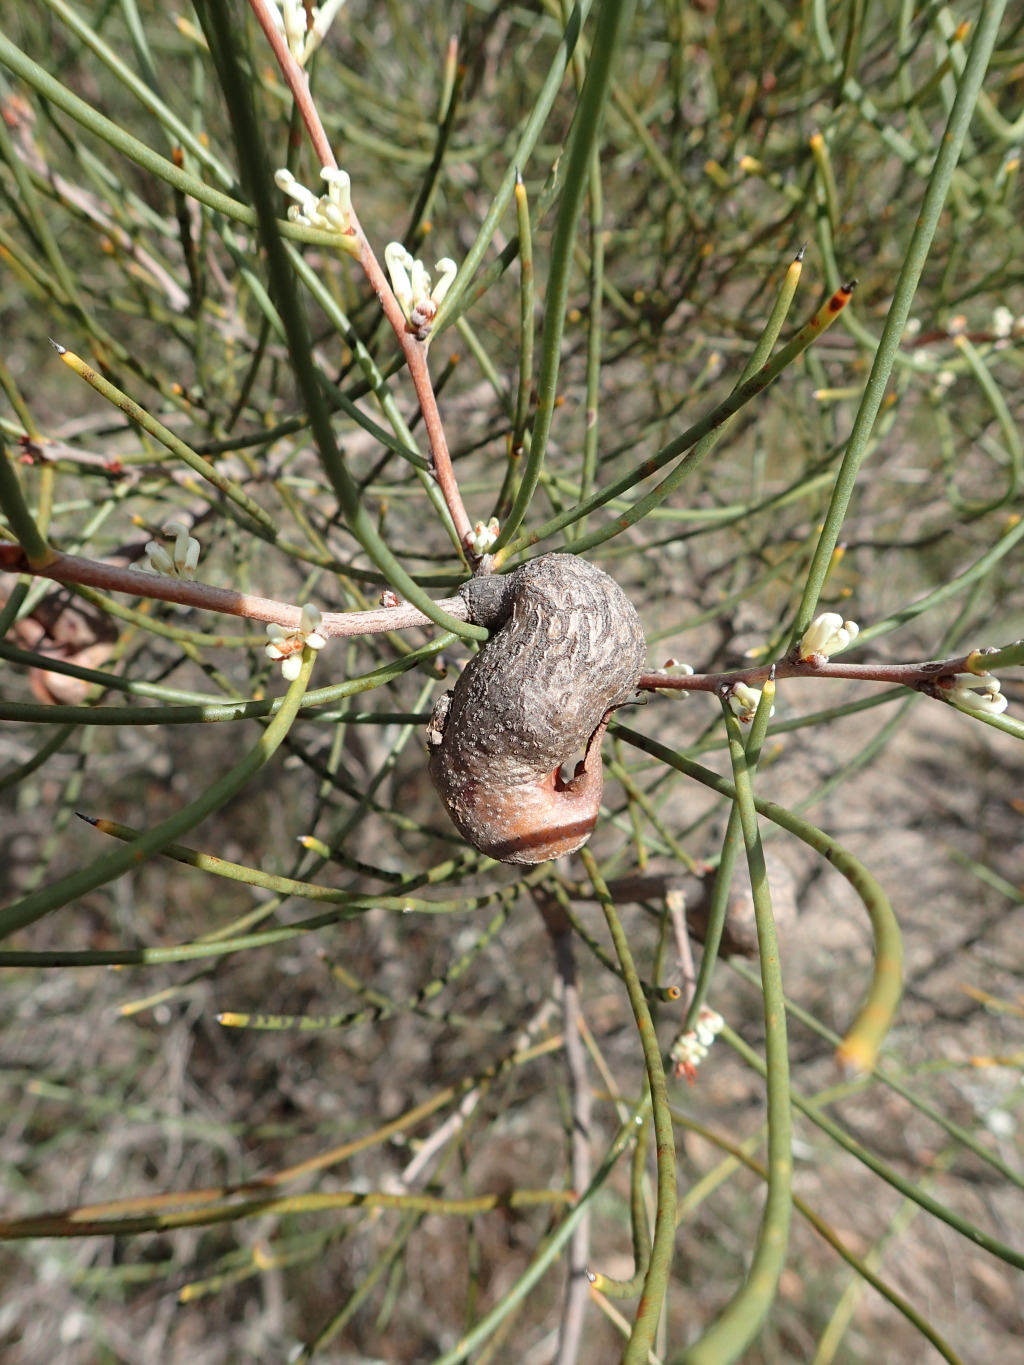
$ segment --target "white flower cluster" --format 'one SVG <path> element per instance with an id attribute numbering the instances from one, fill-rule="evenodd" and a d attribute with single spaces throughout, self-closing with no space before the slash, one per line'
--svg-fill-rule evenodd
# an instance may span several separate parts
<path id="1" fill-rule="evenodd" d="M 847 648 L 859 634 L 859 627 L 856 622 L 843 619 L 839 614 L 830 612 L 818 616 L 803 634 L 799 646 L 799 656 L 802 661 L 819 664 L 826 662 L 829 657 Z"/>
<path id="2" fill-rule="evenodd" d="M 311 6 L 308 11 L 302 0 L 267 0 L 276 29 L 284 36 L 290 52 L 300 66 L 304 66 L 322 41 L 345 0 L 327 0 L 321 7 Z"/>
<path id="3" fill-rule="evenodd" d="M 328 186 L 327 195 L 319 196 L 296 180 L 290 171 L 284 168 L 276 170 L 273 176 L 278 187 L 297 202 L 288 208 L 288 219 L 296 224 L 329 232 L 347 234 L 351 233 L 351 184 L 349 175 L 341 169 L 325 166 L 321 168 L 321 176 Z"/>
<path id="4" fill-rule="evenodd" d="M 955 383 L 957 376 L 954 371 L 947 369 L 943 369 L 938 372 L 931 392 L 933 397 L 937 399 L 941 399 Z"/>
<path id="5" fill-rule="evenodd" d="M 695 1029 L 684 1032 L 674 1042 L 669 1055 L 676 1065 L 676 1076 L 685 1076 L 692 1084 L 696 1075 L 696 1069 L 706 1057 L 713 1042 L 724 1026 L 724 1020 L 720 1014 L 703 1005 L 698 1013 Z"/>
<path id="6" fill-rule="evenodd" d="M 999 306 L 993 312 L 991 324 L 992 334 L 999 340 L 1007 340 L 1013 337 L 1019 338 L 1024 335 L 1024 316 L 1015 316 L 1011 310 L 1004 306 Z"/>
<path id="7" fill-rule="evenodd" d="M 492 516 L 486 525 L 481 521 L 476 522 L 471 533 L 467 533 L 466 539 L 468 548 L 477 556 L 481 556 L 488 552 L 496 541 L 500 532 L 500 525 L 497 519 Z"/>
<path id="8" fill-rule="evenodd" d="M 762 693 L 760 689 L 754 688 L 742 682 L 738 682 L 731 687 L 728 697 L 728 704 L 734 713 L 742 723 L 747 724 L 752 721 L 761 700 Z M 776 713 L 773 705 L 768 715 L 772 716 Z"/>
<path id="9" fill-rule="evenodd" d="M 674 658 L 669 658 L 658 672 L 669 676 L 691 676 L 695 673 L 693 667 Z M 674 689 L 657 689 L 661 695 L 668 696 L 681 700 L 686 700 L 689 694 L 685 689 Z"/>
<path id="10" fill-rule="evenodd" d="M 268 625 L 265 630 L 270 640 L 265 647 L 266 656 L 275 661 L 282 661 L 282 676 L 289 681 L 294 681 L 300 673 L 303 647 L 319 650 L 326 644 L 326 638 L 320 631 L 322 620 L 320 611 L 312 604 L 308 603 L 301 608 L 299 627 L 287 629 L 275 624 Z"/>
<path id="11" fill-rule="evenodd" d="M 977 674 L 968 672 L 955 674 L 949 684 L 940 683 L 940 687 L 945 698 L 963 708 L 983 714 L 999 714 L 1007 709 L 1008 700 L 1002 693 L 999 679 L 990 673 Z"/>
<path id="12" fill-rule="evenodd" d="M 172 535 L 176 538 L 173 548 L 170 552 L 156 540 L 148 542 L 146 548 L 147 562 L 140 566 L 143 571 L 190 581 L 194 579 L 201 549 L 200 542 L 189 534 L 189 529 L 179 522 L 172 521 L 165 524 L 163 530 L 165 535 Z"/>
<path id="13" fill-rule="evenodd" d="M 420 260 L 414 258 L 400 242 L 390 242 L 385 249 L 385 261 L 391 278 L 392 288 L 406 318 L 409 329 L 418 340 L 425 341 L 428 337 L 438 310 L 457 274 L 457 265 L 452 259 L 445 257 L 436 263 L 435 269 L 440 275 L 432 289 L 430 274 Z"/>

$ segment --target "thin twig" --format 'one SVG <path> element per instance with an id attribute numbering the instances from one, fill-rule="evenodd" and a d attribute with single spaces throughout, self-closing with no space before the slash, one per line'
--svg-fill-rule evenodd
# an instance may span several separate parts
<path id="1" fill-rule="evenodd" d="M 686 918 L 686 893 L 680 889 L 673 888 L 666 893 L 665 898 L 666 909 L 670 917 L 677 954 L 678 964 L 682 979 L 682 1014 L 684 1018 L 689 1010 L 696 986 L 696 975 Z"/>
<path id="2" fill-rule="evenodd" d="M 53 550 L 53 563 L 31 566 L 24 549 L 15 542 L 0 543 L 0 573 L 31 574 L 60 582 L 178 603 L 293 629 L 300 625 L 300 608 L 287 603 L 187 580 L 124 568 Z M 672 675 L 656 672 L 642 674 L 637 682 L 637 691 L 703 691 L 719 694 L 740 683 L 761 688 L 773 671 L 776 678 L 804 677 L 872 681 L 900 685 L 932 695 L 939 681 L 958 673 L 975 672 L 985 663 L 986 650 L 974 650 L 949 659 L 900 664 L 873 663 L 869 664 L 822 663 L 790 657 L 774 665 L 765 665 L 719 674 Z M 328 637 L 372 634 L 430 625 L 429 617 L 405 602 L 397 606 L 359 612 L 323 614 L 321 633 Z M 439 600 L 437 604 L 457 620 L 471 620 L 469 604 L 459 596 Z"/>
<path id="3" fill-rule="evenodd" d="M 162 600 L 296 629 L 300 626 L 301 609 L 290 604 L 197 582 L 116 566 L 56 551 L 53 563 L 31 568 L 24 550 L 16 543 L 0 544 L 0 572 L 31 573 L 61 582 Z M 396 606 L 351 613 L 324 613 L 318 631 L 326 637 L 372 634 L 432 624 L 427 616 L 406 602 Z M 459 620 L 469 620 L 469 607 L 463 598 L 444 599 L 444 606 Z"/>
<path id="4" fill-rule="evenodd" d="M 717 674 L 668 675 L 656 672 L 642 674 L 637 683 L 638 690 L 661 691 L 677 690 L 713 692 L 717 694 L 740 683 L 755 687 L 762 687 L 774 670 L 774 678 L 813 677 L 883 682 L 900 685 L 917 690 L 928 690 L 927 685 L 958 672 L 977 671 L 976 665 L 984 660 L 984 651 L 976 650 L 954 658 L 902 664 L 871 663 L 867 664 L 819 663 L 790 656 L 777 663 Z"/>
<path id="5" fill-rule="evenodd" d="M 591 1149 L 592 1092 L 587 1071 L 587 1058 L 579 1023 L 581 1009 L 571 923 L 559 902 L 542 887 L 533 887 L 532 893 L 551 939 L 555 957 L 564 1021 L 564 1048 L 569 1081 L 571 1124 L 571 1171 L 573 1188 L 581 1192 L 589 1186 L 592 1174 Z M 585 1213 L 573 1234 L 569 1247 L 566 1284 L 559 1330 L 558 1349 L 552 1365 L 575 1365 L 579 1355 L 587 1308 L 590 1301 L 588 1267 L 590 1239 L 590 1217 Z"/>
<path id="6" fill-rule="evenodd" d="M 458 1106 L 418 1148 L 415 1155 L 398 1176 L 397 1185 L 406 1190 L 411 1190 L 414 1185 L 423 1183 L 436 1158 L 447 1144 L 462 1131 L 490 1087 L 491 1078 L 483 1079 L 463 1096 Z M 531 1047 L 538 1036 L 547 1030 L 556 1011 L 556 1001 L 550 996 L 518 1034 L 510 1051 L 513 1062 L 519 1053 Z M 589 1184 L 589 1172 L 585 1183 Z"/>

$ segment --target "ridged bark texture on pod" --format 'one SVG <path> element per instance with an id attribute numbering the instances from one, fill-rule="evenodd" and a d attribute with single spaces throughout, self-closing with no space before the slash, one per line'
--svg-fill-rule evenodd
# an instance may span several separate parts
<path id="1" fill-rule="evenodd" d="M 539 557 L 507 575 L 475 578 L 461 589 L 474 621 L 496 631 L 464 669 L 453 690 L 439 698 L 428 731 L 431 777 L 459 831 L 478 849 L 499 861 L 535 865 L 575 851 L 587 841 L 595 825 L 604 787 L 600 748 L 610 711 L 630 699 L 645 664 L 645 640 L 637 612 L 614 580 L 587 561 L 561 554 Z M 561 766 L 581 749 L 586 753 L 569 781 L 562 780 Z"/>

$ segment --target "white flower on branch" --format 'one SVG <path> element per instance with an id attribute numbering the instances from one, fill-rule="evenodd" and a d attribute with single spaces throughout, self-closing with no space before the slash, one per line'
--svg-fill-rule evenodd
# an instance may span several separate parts
<path id="1" fill-rule="evenodd" d="M 669 1055 L 676 1065 L 675 1074 L 679 1077 L 685 1076 L 692 1084 L 696 1077 L 696 1069 L 706 1057 L 715 1039 L 725 1025 L 721 1015 L 703 1005 L 697 1014 L 696 1027 L 681 1034 L 672 1046 Z"/>
<path id="2" fill-rule="evenodd" d="M 315 50 L 319 47 L 345 0 L 328 0 L 322 7 L 311 6 L 308 11 L 302 0 L 267 0 L 275 26 L 285 39 L 292 56 L 300 66 L 304 66 Z"/>
<path id="3" fill-rule="evenodd" d="M 1007 709 L 1008 699 L 1002 694 L 1000 680 L 991 674 L 957 673 L 949 684 L 940 682 L 941 691 L 946 699 L 965 709 L 984 714 L 1000 714 Z"/>
<path id="4" fill-rule="evenodd" d="M 481 520 L 475 523 L 472 533 L 467 536 L 467 545 L 477 556 L 481 556 L 488 552 L 496 541 L 500 532 L 500 524 L 496 518 L 492 517 L 485 526 Z"/>
<path id="5" fill-rule="evenodd" d="M 1004 306 L 999 306 L 994 311 L 992 317 L 992 332 L 995 337 L 1001 339 L 1009 338 L 1012 334 L 1015 320 L 1014 315 L 1010 309 Z"/>
<path id="6" fill-rule="evenodd" d="M 298 225 L 346 235 L 351 233 L 351 184 L 349 175 L 341 169 L 325 166 L 321 170 L 321 176 L 328 186 L 327 195 L 318 196 L 295 179 L 291 172 L 283 167 L 274 172 L 275 183 L 287 195 L 298 202 L 288 208 L 288 219 Z"/>
<path id="7" fill-rule="evenodd" d="M 322 623 L 321 613 L 313 604 L 307 603 L 301 608 L 300 623 L 297 628 L 287 629 L 276 624 L 270 624 L 265 628 L 270 641 L 265 647 L 265 654 L 272 660 L 282 662 L 282 676 L 289 681 L 294 681 L 300 672 L 303 647 L 319 650 L 326 644 L 326 637 L 319 631 Z"/>
<path id="8" fill-rule="evenodd" d="M 730 688 L 728 696 L 728 704 L 734 713 L 742 723 L 747 724 L 753 720 L 762 696 L 761 690 L 739 681 Z M 775 710 L 773 705 L 769 714 L 774 716 Z"/>
<path id="9" fill-rule="evenodd" d="M 440 273 L 436 284 L 432 288 L 430 274 L 421 261 L 413 257 L 400 242 L 391 242 L 386 246 L 384 256 L 396 298 L 406 318 L 409 329 L 418 340 L 425 341 L 428 337 L 439 307 L 449 290 L 457 274 L 457 266 L 453 260 L 446 257 L 436 263 L 435 270 Z"/>
<path id="10" fill-rule="evenodd" d="M 706 1006 L 702 1006 L 698 1014 L 695 1031 L 699 1042 L 708 1049 L 724 1026 L 724 1020 L 720 1014 Z"/>
<path id="11" fill-rule="evenodd" d="M 674 658 L 669 658 L 658 672 L 668 677 L 683 676 L 691 676 L 695 673 L 693 667 Z M 686 689 L 672 688 L 668 689 L 658 689 L 660 695 L 667 696 L 681 700 L 687 699 L 688 693 Z"/>
<path id="12" fill-rule="evenodd" d="M 945 395 L 955 382 L 957 377 L 954 371 L 947 369 L 942 369 L 936 376 L 936 380 L 931 392 L 933 398 L 940 399 Z"/>
<path id="13" fill-rule="evenodd" d="M 859 634 L 859 625 L 853 621 L 845 620 L 837 613 L 828 612 L 818 616 L 803 634 L 799 646 L 799 656 L 802 661 L 821 664 L 833 655 L 847 648 Z"/>
<path id="14" fill-rule="evenodd" d="M 201 550 L 200 542 L 189 534 L 189 529 L 179 522 L 172 521 L 165 524 L 163 530 L 165 535 L 172 535 L 176 538 L 171 552 L 155 540 L 148 542 L 145 548 L 148 561 L 140 566 L 143 571 L 190 581 L 194 579 Z"/>

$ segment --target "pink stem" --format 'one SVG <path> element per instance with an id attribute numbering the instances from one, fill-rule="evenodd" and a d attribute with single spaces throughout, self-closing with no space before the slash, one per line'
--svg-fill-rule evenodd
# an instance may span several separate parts
<path id="1" fill-rule="evenodd" d="M 182 579 L 115 566 L 77 556 L 56 552 L 56 560 L 43 567 L 31 567 L 20 544 L 0 542 L 0 572 L 32 574 L 60 582 L 172 602 L 294 629 L 300 625 L 300 608 L 290 604 Z M 671 675 L 657 672 L 643 673 L 636 683 L 639 691 L 704 691 L 718 694 L 738 683 L 761 687 L 774 669 L 774 678 L 809 677 L 881 682 L 927 691 L 941 680 L 957 673 L 976 672 L 985 655 L 975 651 L 944 660 L 899 664 L 822 663 L 790 657 L 777 663 L 720 674 Z M 432 624 L 426 615 L 404 602 L 396 606 L 350 613 L 323 613 L 321 631 L 326 637 L 372 634 Z M 443 598 L 439 604 L 459 620 L 470 620 L 470 608 L 463 597 Z"/>
<path id="2" fill-rule="evenodd" d="M 421 410 L 430 446 L 434 474 L 447 506 L 460 543 L 466 550 L 472 535 L 472 527 L 459 490 L 427 363 L 427 344 L 416 340 L 408 328 L 407 321 L 353 208 L 350 215 L 351 233 L 358 245 L 358 259 L 402 348 Z M 321 166 L 337 169 L 337 161 L 309 90 L 308 77 L 291 53 L 283 36 L 277 29 L 265 0 L 249 0 L 250 5 L 271 47 L 298 108 Z"/>
<path id="3" fill-rule="evenodd" d="M 823 663 L 791 658 L 769 665 L 720 674 L 665 675 L 655 672 L 642 674 L 637 685 L 639 690 L 663 691 L 674 690 L 720 692 L 739 683 L 755 687 L 762 687 L 774 668 L 774 678 L 813 677 L 887 682 L 913 688 L 959 672 L 969 672 L 968 660 L 977 662 L 977 651 L 946 660 L 902 664 L 871 664 Z"/>
<path id="4" fill-rule="evenodd" d="M 300 626 L 301 609 L 290 604 L 191 581 L 110 565 L 72 555 L 57 554 L 55 561 L 43 567 L 30 568 L 21 546 L 8 543 L 0 545 L 0 572 L 30 573 L 60 582 L 172 602 L 267 623 L 276 623 L 287 629 L 296 629 Z M 402 603 L 397 606 L 359 612 L 323 614 L 320 632 L 327 637 L 371 634 L 431 624 L 429 618 L 412 606 Z M 445 606 L 457 619 L 468 620 L 468 606 L 461 597 L 445 600 Z"/>

